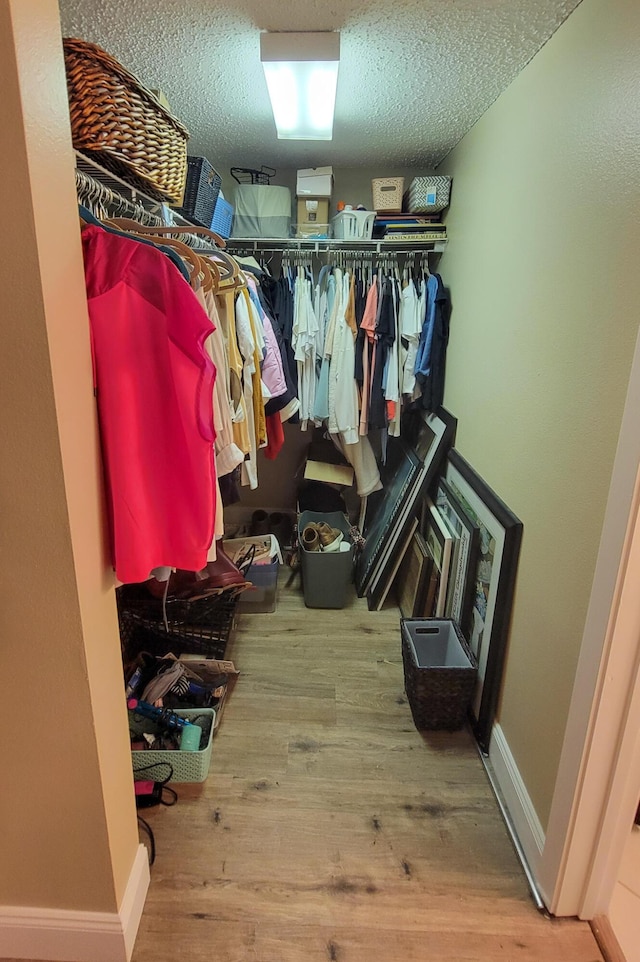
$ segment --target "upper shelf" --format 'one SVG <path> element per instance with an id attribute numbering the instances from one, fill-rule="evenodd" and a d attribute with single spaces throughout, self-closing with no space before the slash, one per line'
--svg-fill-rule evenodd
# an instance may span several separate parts
<path id="1" fill-rule="evenodd" d="M 370 251 L 374 253 L 401 251 L 421 251 L 431 253 L 441 253 L 446 249 L 447 239 L 434 241 L 389 239 L 367 240 L 346 240 L 316 237 L 264 238 L 249 238 L 231 237 L 227 242 L 227 247 L 231 249 L 235 247 L 246 250 L 263 251 L 303 250 L 317 253 L 332 250 L 345 250 Z M 168 205 L 147 195 L 85 155 L 76 151 L 76 167 L 91 177 L 114 194 L 141 206 L 148 212 L 157 216 L 168 226 L 174 225 L 188 227 L 193 225 Z"/>
<path id="2" fill-rule="evenodd" d="M 321 252 L 331 250 L 351 250 L 364 251 L 369 250 L 376 253 L 399 251 L 410 251 L 414 250 L 441 253 L 446 249 L 447 239 L 437 241 L 384 239 L 370 240 L 345 240 L 329 238 L 302 237 L 280 238 L 247 238 L 231 237 L 227 242 L 228 248 L 241 247 L 245 249 L 278 251 L 294 249 L 300 249 L 308 251 Z"/>

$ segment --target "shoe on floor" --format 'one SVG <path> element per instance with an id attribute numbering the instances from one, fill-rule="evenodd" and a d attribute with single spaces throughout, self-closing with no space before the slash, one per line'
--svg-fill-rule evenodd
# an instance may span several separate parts
<path id="1" fill-rule="evenodd" d="M 327 552 L 338 551 L 343 538 L 343 534 L 339 529 L 333 528 L 326 522 L 318 522 L 316 526 L 321 546 L 321 550 Z"/>
<path id="2" fill-rule="evenodd" d="M 303 548 L 307 551 L 316 552 L 321 550 L 320 536 L 317 527 L 316 523 L 310 523 L 303 528 L 301 539 Z"/>

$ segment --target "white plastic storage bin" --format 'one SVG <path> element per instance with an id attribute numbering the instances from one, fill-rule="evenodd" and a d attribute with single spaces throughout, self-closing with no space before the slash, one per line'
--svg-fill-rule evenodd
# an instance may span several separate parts
<path id="1" fill-rule="evenodd" d="M 356 210 L 346 211 L 346 210 L 337 214 L 333 219 L 333 235 L 335 239 L 354 240 L 368 240 L 372 238 L 374 223 L 376 215 L 375 211 Z"/>

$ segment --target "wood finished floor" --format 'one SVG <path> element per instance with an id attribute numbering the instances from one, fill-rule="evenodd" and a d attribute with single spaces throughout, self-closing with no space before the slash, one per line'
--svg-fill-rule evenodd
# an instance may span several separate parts
<path id="1" fill-rule="evenodd" d="M 157 839 L 157 860 L 132 962 L 401 962 L 601 962 L 602 958 L 588 924 L 573 920 L 548 920 L 536 910 L 469 732 L 421 736 L 415 731 L 404 693 L 397 608 L 372 613 L 355 597 L 339 611 L 305 609 L 298 585 L 292 591 L 281 584 L 276 614 L 240 615 L 236 637 L 228 654 L 242 671 L 215 739 L 209 778 L 203 786 L 180 787 L 178 805 L 146 812 Z"/>

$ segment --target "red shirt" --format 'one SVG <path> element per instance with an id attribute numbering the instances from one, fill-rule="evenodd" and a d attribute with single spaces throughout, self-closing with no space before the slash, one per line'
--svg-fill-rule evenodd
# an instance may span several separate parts
<path id="1" fill-rule="evenodd" d="M 214 535 L 215 483 L 213 404 L 215 368 L 203 345 L 214 327 L 188 284 L 162 251 L 89 225 L 82 232 L 93 360 L 108 508 L 111 522 L 112 560 L 119 580 L 126 583 L 146 580 L 155 566 L 166 566 L 195 571 L 204 568 Z"/>

